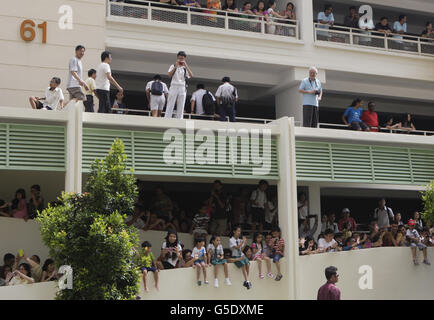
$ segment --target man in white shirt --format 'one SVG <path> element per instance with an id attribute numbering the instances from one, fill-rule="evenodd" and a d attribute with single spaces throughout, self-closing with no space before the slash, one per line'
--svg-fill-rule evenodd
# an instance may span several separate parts
<path id="1" fill-rule="evenodd" d="M 86 97 L 82 91 L 80 86 L 83 86 L 85 90 L 89 90 L 88 86 L 82 79 L 82 70 L 83 68 L 81 59 L 84 55 L 85 51 L 85 47 L 79 44 L 75 49 L 75 56 L 70 59 L 69 64 L 69 70 L 67 84 L 67 90 L 70 96 L 70 100 L 64 106 L 68 105 L 71 100 L 76 100 L 86 101 Z"/>
<path id="2" fill-rule="evenodd" d="M 169 91 L 166 84 L 162 80 L 161 75 L 154 75 L 153 80 L 148 82 L 145 89 L 148 102 L 148 106 L 150 109 L 153 117 L 161 117 L 162 111 L 166 103 L 168 96 Z"/>
<path id="3" fill-rule="evenodd" d="M 173 112 L 176 103 L 177 108 L 176 118 L 183 119 L 184 109 L 187 91 L 186 88 L 186 79 L 192 78 L 193 76 L 192 72 L 186 62 L 186 54 L 183 50 L 177 53 L 177 60 L 175 64 L 171 65 L 168 71 L 168 75 L 171 80 L 170 88 L 168 95 L 166 111 L 165 116 L 167 118 L 172 118 Z"/>
<path id="4" fill-rule="evenodd" d="M 374 210 L 374 219 L 376 219 L 379 228 L 388 228 L 390 225 L 390 221 L 394 219 L 394 215 L 393 212 L 391 208 L 386 206 L 386 201 L 383 197 L 379 202 L 379 207 Z"/>
<path id="5" fill-rule="evenodd" d="M 61 82 L 60 78 L 56 77 L 52 77 L 49 87 L 45 90 L 45 97 L 41 98 L 35 97 L 29 97 L 29 101 L 33 109 L 55 110 L 59 107 L 61 109 L 63 108 L 64 94 L 59 86 Z M 40 102 L 44 99 L 44 103 Z"/>
<path id="6" fill-rule="evenodd" d="M 263 231 L 263 225 L 265 221 L 265 207 L 268 202 L 267 198 L 266 191 L 268 187 L 268 182 L 262 179 L 259 183 L 258 188 L 252 192 L 250 199 L 251 203 L 252 221 L 252 230 L 254 234 L 256 231 L 256 225 L 259 224 L 259 232 L 262 233 Z"/>
<path id="7" fill-rule="evenodd" d="M 191 99 L 191 113 L 193 114 L 202 115 L 206 114 L 203 104 L 203 99 L 204 95 L 208 93 L 211 97 L 213 101 L 216 101 L 215 97 L 212 94 L 212 93 L 206 90 L 204 84 L 198 84 L 196 88 L 197 90 L 193 92 Z"/>
<path id="8" fill-rule="evenodd" d="M 111 71 L 110 65 L 112 61 L 112 57 L 110 52 L 104 51 L 101 55 L 101 64 L 97 67 L 96 84 L 96 88 L 97 94 L 99 101 L 99 106 L 98 113 L 111 113 L 110 98 L 110 82 L 117 88 L 120 93 L 123 93 L 123 89 L 116 81 L 112 76 Z"/>
<path id="9" fill-rule="evenodd" d="M 332 6 L 333 5 L 328 4 L 324 6 L 324 10 L 323 12 L 319 12 L 318 15 L 317 19 L 319 24 L 318 28 L 325 29 L 329 29 L 330 25 L 332 28 L 334 24 L 334 16 L 332 12 L 333 11 Z M 320 40 L 328 40 L 329 33 L 326 31 L 317 31 L 317 38 Z"/>
<path id="10" fill-rule="evenodd" d="M 235 108 L 235 104 L 238 100 L 237 89 L 229 82 L 231 81 L 229 77 L 225 77 L 221 80 L 223 84 L 219 86 L 215 95 L 216 96 L 217 104 L 219 109 L 220 121 L 226 121 L 226 115 L 228 115 L 230 122 L 236 122 L 235 117 L 236 113 Z"/>
<path id="11" fill-rule="evenodd" d="M 327 229 L 324 234 L 324 238 L 319 239 L 318 242 L 318 248 L 320 252 L 332 252 L 337 251 L 338 244 L 334 239 L 334 233 L 331 229 Z"/>
<path id="12" fill-rule="evenodd" d="M 85 112 L 94 112 L 94 100 L 93 98 L 95 94 L 96 96 L 96 81 L 95 83 L 96 75 L 96 71 L 95 69 L 91 69 L 89 70 L 88 71 L 88 78 L 85 82 L 88 87 L 88 90 L 85 90 L 86 100 L 84 103 L 85 108 Z"/>
<path id="13" fill-rule="evenodd" d="M 397 22 L 396 20 L 393 25 L 393 32 L 396 33 L 401 34 L 405 34 L 407 31 L 407 25 L 406 20 L 407 22 L 407 17 L 404 15 L 400 15 Z M 401 40 L 403 39 L 403 37 L 399 35 L 395 35 L 394 38 Z M 397 43 L 401 44 L 404 42 L 402 41 L 396 41 Z"/>

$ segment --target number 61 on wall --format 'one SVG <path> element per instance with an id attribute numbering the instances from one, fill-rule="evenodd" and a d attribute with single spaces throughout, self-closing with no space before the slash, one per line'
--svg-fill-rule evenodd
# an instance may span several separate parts
<path id="1" fill-rule="evenodd" d="M 36 35 L 35 27 L 36 25 L 34 21 L 27 19 L 28 20 L 24 20 L 21 24 L 20 31 L 21 38 L 25 41 L 29 42 L 34 40 Z M 46 43 L 47 35 L 47 22 L 45 21 L 42 23 L 37 25 L 37 27 L 42 29 L 42 43 Z"/>

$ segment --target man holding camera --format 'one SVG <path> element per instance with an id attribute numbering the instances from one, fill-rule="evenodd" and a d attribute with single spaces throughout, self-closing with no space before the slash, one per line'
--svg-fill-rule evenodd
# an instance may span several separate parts
<path id="1" fill-rule="evenodd" d="M 316 77 L 319 71 L 314 67 L 310 67 L 309 72 L 309 77 L 302 80 L 299 88 L 299 92 L 302 93 L 303 113 L 303 127 L 318 127 L 319 117 L 319 110 L 318 112 L 319 103 L 322 99 L 322 93 L 323 95 L 322 87 L 320 81 Z"/>
<path id="2" fill-rule="evenodd" d="M 168 76 L 171 80 L 170 88 L 168 95 L 166 111 L 165 116 L 167 118 L 172 118 L 173 110 L 176 103 L 177 109 L 176 118 L 183 119 L 184 109 L 186 97 L 187 90 L 186 89 L 186 80 L 194 76 L 186 62 L 186 54 L 183 50 L 177 53 L 177 59 L 175 64 L 171 65 L 168 71 Z"/>

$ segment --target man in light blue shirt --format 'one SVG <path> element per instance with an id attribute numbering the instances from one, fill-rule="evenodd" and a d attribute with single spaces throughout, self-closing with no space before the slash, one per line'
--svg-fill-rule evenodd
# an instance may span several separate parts
<path id="1" fill-rule="evenodd" d="M 309 77 L 302 80 L 299 87 L 299 92 L 302 93 L 303 115 L 303 127 L 318 127 L 319 117 L 319 113 L 318 109 L 319 105 L 319 101 L 321 101 L 323 92 L 322 87 L 320 81 L 316 77 L 319 71 L 314 67 L 310 67 L 309 72 Z"/>
<path id="2" fill-rule="evenodd" d="M 407 32 L 407 25 L 406 20 L 407 22 L 407 17 L 404 15 L 400 15 L 399 17 L 399 21 L 395 21 L 393 25 L 393 31 L 394 33 L 403 34 Z M 398 35 L 395 35 L 394 38 L 401 40 L 403 39 L 403 37 Z M 404 43 L 401 41 L 395 41 L 398 43 Z"/>
<path id="3" fill-rule="evenodd" d="M 343 122 L 353 130 L 360 131 L 370 131 L 369 127 L 361 120 L 361 116 L 363 111 L 362 106 L 363 102 L 361 98 L 356 98 L 352 103 L 350 107 L 348 107 L 342 116 L 342 118 Z"/>
<path id="4" fill-rule="evenodd" d="M 325 5 L 324 10 L 324 12 L 320 12 L 319 11 L 317 20 L 320 25 L 318 25 L 318 28 L 325 29 L 329 29 L 329 27 L 334 25 L 334 17 L 332 11 L 332 6 L 330 5 Z M 320 38 L 324 38 L 324 37 L 328 38 L 328 32 L 326 31 L 318 31 L 317 34 Z M 323 40 L 328 40 L 326 39 L 320 39 Z"/>

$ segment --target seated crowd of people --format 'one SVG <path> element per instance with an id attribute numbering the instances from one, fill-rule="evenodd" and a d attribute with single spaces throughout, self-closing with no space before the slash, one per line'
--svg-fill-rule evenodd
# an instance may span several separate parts
<path id="1" fill-rule="evenodd" d="M 241 187 L 237 193 L 233 194 L 226 191 L 224 185 L 220 180 L 216 180 L 211 188 L 209 195 L 196 202 L 196 212 L 182 206 L 177 201 L 173 201 L 163 190 L 160 186 L 156 187 L 152 196 L 148 198 L 148 193 L 141 189 L 144 185 L 139 181 L 139 196 L 133 214 L 127 217 L 126 221 L 127 225 L 132 225 L 141 230 L 152 230 L 161 231 L 174 230 L 178 232 L 192 234 L 196 237 L 205 237 L 209 235 L 228 236 L 233 225 L 240 225 L 246 230 L 250 231 L 252 235 L 257 231 L 261 233 L 265 230 L 270 230 L 278 225 L 277 202 L 277 194 L 270 191 L 267 181 L 261 180 L 256 189 L 251 191 L 245 187 Z"/>
<path id="2" fill-rule="evenodd" d="M 44 264 L 41 266 L 41 261 L 38 255 L 33 255 L 29 257 L 25 254 L 24 250 L 20 249 L 16 256 L 10 253 L 5 254 L 3 260 L 3 264 L 0 268 L 0 286 L 11 286 L 25 284 L 31 284 L 41 282 L 53 281 L 58 280 L 60 276 L 53 260 L 49 258 L 45 260 Z"/>
<path id="3" fill-rule="evenodd" d="M 36 218 L 38 211 L 42 211 L 45 207 L 44 203 L 44 199 L 41 193 L 41 189 L 39 185 L 36 184 L 31 186 L 30 191 L 30 198 L 27 202 L 26 197 L 26 192 L 23 188 L 18 189 L 15 193 L 15 197 L 9 202 L 0 199 L 0 216 L 7 217 L 12 217 L 26 220 Z"/>
<path id="4" fill-rule="evenodd" d="M 382 35 L 389 36 L 393 33 L 393 37 L 399 40 L 402 40 L 402 35 L 407 34 L 407 16 L 404 14 L 399 15 L 390 28 L 389 18 L 385 16 L 381 17 L 377 23 L 370 26 L 368 25 L 364 28 L 360 28 L 359 22 L 360 18 L 357 6 L 351 6 L 348 13 L 340 25 L 355 29 L 366 30 L 372 30 L 376 32 L 376 35 Z M 318 13 L 317 22 L 327 28 L 335 26 L 335 21 L 333 13 L 333 8 L 331 4 L 326 4 L 324 7 L 324 11 Z M 434 31 L 432 27 L 432 23 L 428 21 L 425 25 L 425 29 L 421 32 L 420 36 L 427 42 L 434 42 Z M 319 35 L 324 35 L 324 33 L 319 33 Z"/>
<path id="5" fill-rule="evenodd" d="M 256 261 L 258 268 L 258 275 L 259 279 L 264 279 L 265 277 L 262 271 L 262 263 L 264 260 L 266 267 L 266 274 L 268 278 L 280 281 L 283 276 L 280 269 L 280 260 L 283 256 L 285 243 L 281 237 L 281 233 L 278 227 L 273 228 L 271 233 L 256 233 L 250 245 L 248 245 L 246 236 L 242 236 L 242 230 L 240 226 L 234 225 L 230 234 L 229 245 L 230 248 L 223 248 L 220 236 L 212 236 L 207 247 L 206 238 L 195 235 L 194 240 L 194 247 L 187 249 L 183 243 L 181 243 L 175 230 L 169 230 L 161 247 L 160 256 L 156 257 L 151 251 L 152 245 L 149 241 L 142 242 L 142 252 L 137 252 L 138 258 L 140 256 L 142 276 L 145 291 L 149 291 L 147 284 L 147 276 L 149 272 L 153 272 L 155 283 L 155 287 L 158 291 L 159 270 L 168 270 L 178 268 L 191 268 L 196 269 L 196 279 L 198 287 L 202 285 L 201 275 L 203 274 L 203 284 L 209 284 L 207 272 L 207 268 L 213 266 L 214 283 L 214 287 L 219 287 L 218 275 L 219 265 L 223 266 L 225 280 L 225 284 L 229 286 L 232 284 L 229 277 L 228 263 L 233 263 L 241 270 L 244 279 L 243 286 L 249 289 L 253 286 L 249 280 L 250 261 Z M 273 261 L 276 267 L 276 275 L 272 274 L 271 261 Z"/>
<path id="6" fill-rule="evenodd" d="M 370 231 L 366 232 L 358 230 L 357 224 L 354 218 L 350 217 L 350 210 L 345 207 L 342 211 L 343 216 L 340 220 L 336 221 L 336 215 L 333 213 L 321 216 L 321 229 L 317 239 L 313 239 L 318 227 L 318 216 L 311 216 L 306 214 L 304 198 L 299 201 L 299 251 L 300 255 L 307 255 L 319 253 L 345 251 L 379 247 L 396 247 L 407 246 L 411 247 L 414 264 L 418 265 L 416 253 L 417 248 L 423 251 L 424 263 L 430 265 L 427 256 L 427 247 L 434 246 L 434 227 L 426 223 L 420 216 L 419 212 L 414 212 L 413 217 L 409 219 L 407 224 L 403 223 L 401 212 L 393 212 L 392 208 L 386 206 L 386 201 L 384 198 L 379 201 L 379 206 L 374 210 L 368 227 Z M 313 226 L 310 225 L 311 218 L 315 218 Z"/>
<path id="7" fill-rule="evenodd" d="M 378 114 L 375 110 L 375 104 L 372 100 L 368 102 L 368 110 L 363 110 L 364 101 L 360 98 L 356 98 L 352 103 L 345 111 L 342 115 L 342 122 L 352 130 L 361 131 L 367 131 L 378 132 L 382 129 L 387 129 L 387 132 L 396 133 L 409 133 L 417 129 L 412 118 L 411 114 L 408 113 L 403 116 L 388 116 L 386 122 L 380 126 Z"/>

